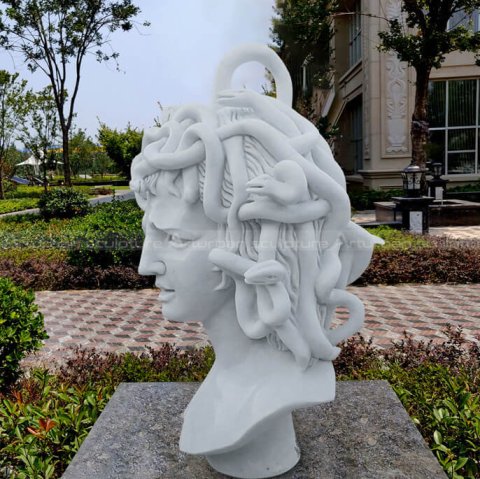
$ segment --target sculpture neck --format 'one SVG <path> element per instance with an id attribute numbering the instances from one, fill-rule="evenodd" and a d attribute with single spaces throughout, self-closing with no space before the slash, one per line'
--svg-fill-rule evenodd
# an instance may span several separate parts
<path id="1" fill-rule="evenodd" d="M 217 366 L 227 366 L 244 361 L 246 356 L 256 341 L 249 339 L 241 329 L 238 322 L 234 300 L 228 301 L 215 315 L 203 323 L 205 329 L 215 351 Z"/>

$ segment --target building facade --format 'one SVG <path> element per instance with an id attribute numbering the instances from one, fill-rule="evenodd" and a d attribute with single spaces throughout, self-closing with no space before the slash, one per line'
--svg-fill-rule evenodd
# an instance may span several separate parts
<path id="1" fill-rule="evenodd" d="M 337 125 L 340 133 L 333 144 L 334 153 L 345 174 L 350 185 L 357 185 L 369 188 L 392 188 L 401 186 L 400 171 L 409 164 L 411 159 L 410 125 L 414 103 L 415 71 L 402 61 L 392 52 L 380 52 L 378 32 L 388 28 L 385 19 L 401 18 L 401 0 L 346 0 L 341 2 L 341 12 L 334 17 L 335 34 L 333 40 L 333 73 L 330 90 L 315 89 L 317 109 L 321 115 L 328 117 L 329 123 Z M 428 147 L 429 158 L 444 165 L 445 178 L 454 184 L 476 182 L 480 177 L 480 67 L 476 66 L 473 53 L 454 52 L 448 55 L 441 68 L 432 71 L 430 89 L 430 143 Z M 449 20 L 455 24 L 461 22 L 478 31 L 480 27 L 480 16 L 478 11 L 469 18 L 462 14 Z"/>

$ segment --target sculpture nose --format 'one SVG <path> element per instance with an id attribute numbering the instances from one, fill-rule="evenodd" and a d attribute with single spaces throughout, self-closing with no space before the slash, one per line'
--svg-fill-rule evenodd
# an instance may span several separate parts
<path id="1" fill-rule="evenodd" d="M 139 274 L 144 275 L 164 275 L 166 271 L 166 265 L 164 261 L 155 257 L 148 248 L 144 246 L 144 248 L 142 252 L 138 269 Z"/>

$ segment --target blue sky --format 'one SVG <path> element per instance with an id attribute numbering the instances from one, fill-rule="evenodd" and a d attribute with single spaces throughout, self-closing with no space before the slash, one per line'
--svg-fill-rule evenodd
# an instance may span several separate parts
<path id="1" fill-rule="evenodd" d="M 86 130 L 92 137 L 96 134 L 98 123 L 97 117 L 111 127 L 124 128 L 128 122 L 141 129 L 153 125 L 153 118 L 160 115 L 159 102 L 164 106 L 197 102 L 208 103 L 211 97 L 216 67 L 224 54 L 234 47 L 246 42 L 270 43 L 270 31 L 274 0 L 137 0 L 133 2 L 143 10 L 136 20 L 152 22 L 150 27 L 140 27 L 128 33 L 115 33 L 112 37 L 111 46 L 120 53 L 119 59 L 120 71 L 116 70 L 114 65 L 100 64 L 92 57 L 85 61 L 76 108 L 77 114 L 76 125 Z M 47 85 L 48 81 L 42 72 L 38 72 L 33 75 L 27 71 L 20 56 L 13 56 L 2 51 L 0 55 L 0 68 L 19 72 L 20 76 L 28 80 L 30 87 L 37 90 Z M 261 85 L 266 83 L 263 68 L 256 64 L 249 64 L 240 68 L 235 76 L 233 87 L 248 86 L 261 92 Z"/>

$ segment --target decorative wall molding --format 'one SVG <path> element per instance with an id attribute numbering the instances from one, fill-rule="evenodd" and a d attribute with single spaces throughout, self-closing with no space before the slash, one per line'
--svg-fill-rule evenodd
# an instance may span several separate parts
<path id="1" fill-rule="evenodd" d="M 386 92 L 387 136 L 388 144 L 387 142 L 386 153 L 404 153 L 408 151 L 407 141 L 408 137 L 407 135 L 408 127 L 407 121 L 408 99 L 407 64 L 400 61 L 397 55 L 393 52 L 388 52 L 385 65 L 386 71 Z M 386 3 L 386 12 L 387 18 L 403 20 L 400 0 L 388 0 Z"/>
<path id="2" fill-rule="evenodd" d="M 370 54 L 369 35 L 362 35 L 362 48 L 363 80 L 362 102 L 363 122 L 363 130 L 362 134 L 363 138 L 363 159 L 370 159 L 370 147 L 371 125 L 371 103 L 370 99 L 372 94 L 370 80 Z M 362 25 L 362 32 L 365 32 L 365 25 Z M 364 22 L 364 18 L 362 16 L 362 22 Z"/>

